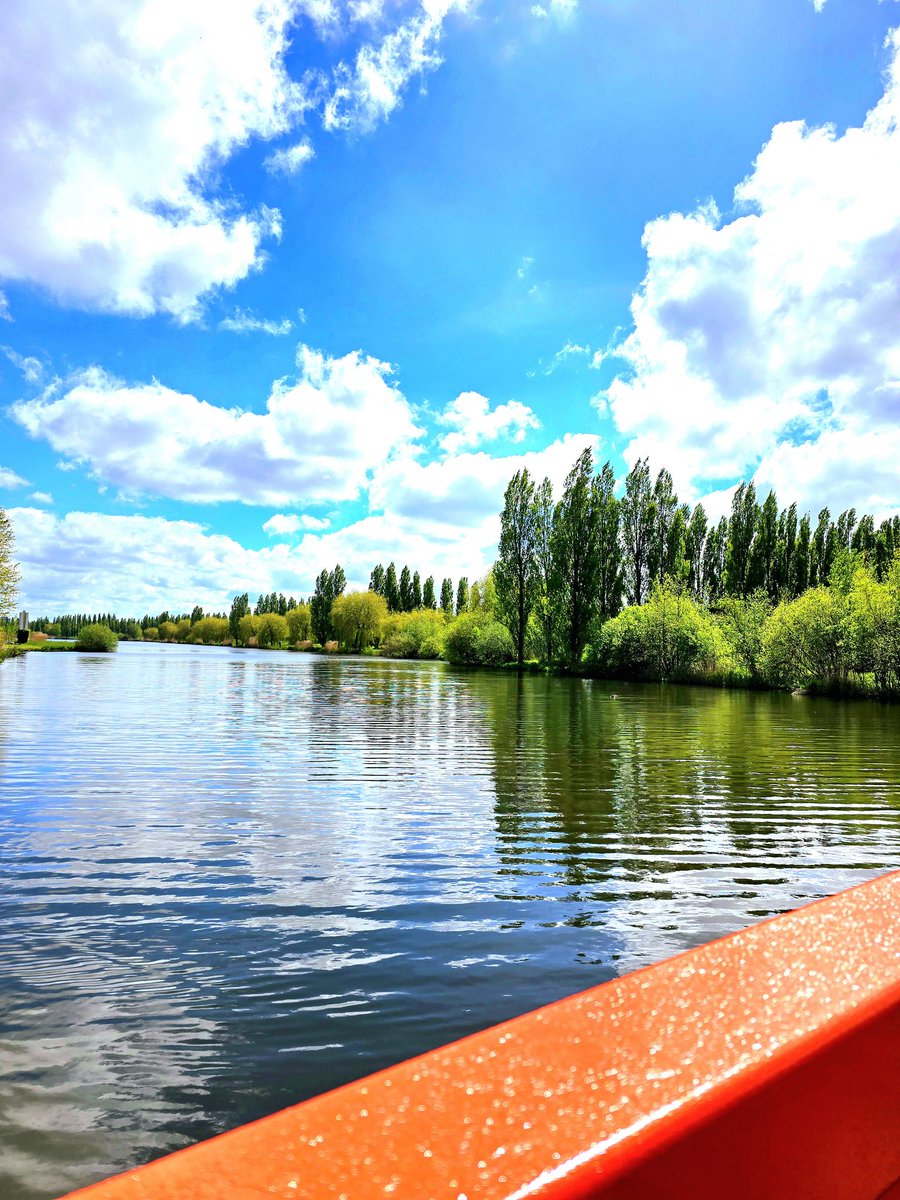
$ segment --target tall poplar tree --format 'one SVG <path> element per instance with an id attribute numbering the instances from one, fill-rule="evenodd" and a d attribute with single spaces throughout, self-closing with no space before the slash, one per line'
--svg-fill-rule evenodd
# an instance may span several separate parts
<path id="1" fill-rule="evenodd" d="M 535 489 L 526 467 L 513 476 L 505 492 L 503 510 L 500 517 L 501 527 L 497 561 L 494 567 L 493 575 L 501 618 L 511 633 L 516 651 L 516 661 L 523 664 L 526 629 L 535 599 L 537 580 L 535 553 L 536 524 Z"/>
<path id="2" fill-rule="evenodd" d="M 624 495 L 621 502 L 621 519 L 623 554 L 624 578 L 629 603 L 635 605 L 642 603 L 648 591 L 649 556 L 653 525 L 653 502 L 648 459 L 637 460 L 626 478 Z"/>
<path id="3" fill-rule="evenodd" d="M 231 609 L 229 616 L 229 630 L 232 642 L 237 645 L 241 641 L 240 634 L 240 619 L 250 613 L 249 594 L 246 592 L 233 598 Z M 169 614 L 161 614 L 167 619 Z M 157 621 L 157 627 L 163 622 Z"/>
<path id="4" fill-rule="evenodd" d="M 728 538 L 725 557 L 725 592 L 731 596 L 746 598 L 752 590 L 751 558 L 757 523 L 758 509 L 755 486 L 752 480 L 749 484 L 742 482 L 735 491 L 732 501 L 732 510 L 728 528 Z"/>
<path id="5" fill-rule="evenodd" d="M 338 563 L 332 571 L 322 570 L 316 580 L 315 592 L 310 600 L 312 635 L 321 644 L 334 638 L 334 629 L 331 618 L 331 609 L 334 602 L 344 592 L 346 585 L 346 577 L 342 566 Z"/>
<path id="6" fill-rule="evenodd" d="M 423 600 L 422 593 L 421 581 L 419 572 L 417 570 L 413 573 L 411 589 L 412 608 L 417 609 L 422 607 Z"/>
<path id="7" fill-rule="evenodd" d="M 385 568 L 379 563 L 373 569 L 370 576 L 369 589 L 377 594 L 385 596 Z"/>
<path id="8" fill-rule="evenodd" d="M 436 608 L 435 585 L 434 576 L 429 576 L 426 580 L 423 589 L 422 600 L 422 604 L 425 608 L 432 609 Z"/>
<path id="9" fill-rule="evenodd" d="M 453 616 L 453 592 L 452 579 L 446 576 L 442 582 L 440 597 L 440 606 L 446 617 L 449 618 Z"/>
<path id="10" fill-rule="evenodd" d="M 667 575 L 672 574 L 670 560 L 672 556 L 671 533 L 678 506 L 671 475 L 667 470 L 663 469 L 659 473 L 653 487 L 651 527 L 648 555 L 648 571 L 650 583 L 661 581 Z"/>
<path id="11" fill-rule="evenodd" d="M 753 546 L 751 576 L 748 582 L 751 589 L 762 587 L 773 601 L 778 598 L 778 582 L 776 572 L 776 558 L 779 516 L 777 500 L 774 491 L 770 490 L 758 513 Z"/>
<path id="12" fill-rule="evenodd" d="M 594 481 L 594 498 L 598 508 L 598 549 L 600 558 L 598 584 L 598 615 L 603 622 L 617 615 L 621 607 L 624 584 L 624 580 L 620 539 L 620 501 L 614 496 L 615 476 L 611 464 L 607 461 Z"/>
<path id="13" fill-rule="evenodd" d="M 553 600 L 553 578 L 552 533 L 555 509 L 551 482 L 547 477 L 535 490 L 535 522 L 536 614 L 541 633 L 543 661 L 549 664 L 553 661 L 554 647 L 555 614 Z"/>
<path id="14" fill-rule="evenodd" d="M 469 590 L 467 577 L 465 576 L 459 578 L 457 589 L 456 598 L 456 616 L 466 611 L 468 606 Z"/>
<path id="15" fill-rule="evenodd" d="M 388 567 L 385 576 L 384 593 L 388 606 L 389 612 L 395 612 L 400 611 L 400 594 L 395 565 L 392 561 Z"/>
<path id="16" fill-rule="evenodd" d="M 789 588 L 792 596 L 798 597 L 806 590 L 810 583 L 811 563 L 811 524 L 809 515 L 805 513 L 798 524 L 797 542 L 792 564 Z"/>
<path id="17" fill-rule="evenodd" d="M 566 480 L 562 498 L 556 507 L 551 542 L 554 590 L 562 634 L 568 660 L 572 665 L 578 662 L 587 640 L 590 623 L 598 613 L 601 566 L 601 546 L 600 533 L 601 517 L 600 488 L 593 471 L 593 455 L 587 447 L 576 461 Z"/>
<path id="18" fill-rule="evenodd" d="M 728 536 L 728 520 L 723 516 L 716 525 L 709 530 L 704 546 L 703 559 L 703 589 L 707 603 L 714 604 L 725 594 L 725 564 Z"/>
<path id="19" fill-rule="evenodd" d="M 404 565 L 401 571 L 399 585 L 399 591 L 400 607 L 401 611 L 407 612 L 412 610 L 414 606 L 413 601 L 412 577 L 408 565 Z"/>
<path id="20" fill-rule="evenodd" d="M 694 599 L 700 600 L 704 599 L 703 558 L 704 547 L 707 537 L 707 518 L 703 505 L 698 503 L 691 514 L 687 527 L 685 542 L 685 557 L 687 565 L 687 586 Z"/>

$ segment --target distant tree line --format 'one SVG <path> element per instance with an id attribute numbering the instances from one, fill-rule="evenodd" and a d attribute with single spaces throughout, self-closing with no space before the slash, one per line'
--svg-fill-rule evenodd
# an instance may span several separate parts
<path id="1" fill-rule="evenodd" d="M 321 569 L 312 595 L 301 602 L 275 592 L 260 595 L 252 609 L 248 592 L 234 596 L 230 612 L 208 615 L 197 605 L 190 614 L 159 613 L 136 621 L 106 613 L 34 621 L 33 627 L 73 637 L 82 625 L 102 623 L 122 636 L 179 642 L 355 651 L 411 658 L 443 658 L 457 664 L 538 664 L 635 679 L 682 679 L 776 687 L 821 686 L 833 691 L 886 695 L 900 693 L 900 516 L 880 521 L 847 508 L 834 519 L 826 506 L 814 520 L 794 504 L 782 509 L 773 490 L 760 502 L 753 482 L 742 482 L 733 493 L 729 515 L 711 522 L 702 506 L 680 503 L 668 470 L 652 476 L 647 458 L 635 462 L 619 494 L 610 462 L 597 469 L 589 449 L 578 457 L 557 498 L 548 478 L 539 483 L 524 469 L 514 475 L 505 491 L 497 558 L 490 572 L 470 585 L 468 577 L 435 579 L 409 567 L 378 563 L 371 571 L 367 591 L 349 592 L 343 566 Z"/>

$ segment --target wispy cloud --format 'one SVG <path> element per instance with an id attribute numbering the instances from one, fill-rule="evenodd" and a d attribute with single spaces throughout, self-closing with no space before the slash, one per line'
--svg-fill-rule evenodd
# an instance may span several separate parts
<path id="1" fill-rule="evenodd" d="M 315 152 L 309 139 L 307 137 L 295 145 L 276 151 L 267 157 L 264 164 L 267 170 L 275 174 L 293 175 L 299 172 L 303 166 L 315 156 Z"/>
<path id="2" fill-rule="evenodd" d="M 44 370 L 43 364 L 36 358 L 31 356 L 22 356 L 13 349 L 7 346 L 1 346 L 0 350 L 11 363 L 21 372 L 27 383 L 39 385 L 43 380 Z"/>
<path id="3" fill-rule="evenodd" d="M 221 320 L 218 325 L 219 330 L 237 333 L 262 333 L 273 336 L 286 336 L 293 330 L 293 322 L 288 318 L 278 321 L 270 320 L 258 317 L 246 310 L 237 309 L 234 314 Z"/>
<path id="4" fill-rule="evenodd" d="M 29 486 L 29 482 L 11 469 L 0 466 L 0 487 L 8 489 L 14 489 Z"/>
<path id="5" fill-rule="evenodd" d="M 538 19 L 545 20 L 549 18 L 555 19 L 559 24 L 564 24 L 572 20 L 578 9 L 578 0 L 549 0 L 548 5 L 537 3 L 531 6 L 531 14 Z M 817 6 L 825 0 L 814 0 Z"/>

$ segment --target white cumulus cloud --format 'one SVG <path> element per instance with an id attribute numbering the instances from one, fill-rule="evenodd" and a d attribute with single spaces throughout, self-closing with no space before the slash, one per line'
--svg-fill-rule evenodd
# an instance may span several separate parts
<path id="1" fill-rule="evenodd" d="M 199 604 L 212 611 L 226 609 L 234 592 L 272 590 L 298 594 L 302 589 L 306 569 L 288 546 L 278 545 L 257 550 L 247 549 L 228 536 L 210 533 L 200 524 L 139 515 L 111 515 L 87 512 L 71 512 L 62 517 L 38 508 L 24 507 L 9 509 L 22 573 L 22 600 L 32 612 L 51 615 L 97 609 L 135 616 L 168 608 L 178 612 Z"/>
<path id="2" fill-rule="evenodd" d="M 266 158 L 269 171 L 292 175 L 315 155 L 309 136 L 297 137 L 297 127 L 315 112 L 327 128 L 364 132 L 391 115 L 410 82 L 441 64 L 437 49 L 448 14 L 465 10 L 470 0 L 425 0 L 415 11 L 383 9 L 380 4 L 329 0 L 130 0 L 57 0 L 52 4 L 7 0 L 0 7 L 0 59 L 4 81 L 0 134 L 0 280 L 34 283 L 65 304 L 133 315 L 168 314 L 181 321 L 195 320 L 208 293 L 232 286 L 265 263 L 264 240 L 281 236 L 280 213 L 264 206 L 252 211 L 222 185 L 221 170 L 234 154 L 254 141 L 293 138 Z M 289 42 L 299 29 L 330 44 L 346 39 L 346 51 L 329 76 L 312 70 L 292 79 L 285 64 Z M 8 317 L 6 298 L 0 292 L 0 318 Z"/>
<path id="3" fill-rule="evenodd" d="M 384 465 L 370 489 L 370 513 L 338 530 L 321 529 L 321 519 L 304 514 L 276 514 L 263 527 L 273 537 L 303 536 L 292 545 L 282 540 L 260 549 L 248 548 L 226 535 L 212 533 L 199 523 L 152 516 L 70 512 L 62 517 L 35 507 L 9 508 L 22 565 L 23 601 L 35 614 L 99 609 L 128 614 L 188 609 L 198 602 L 208 610 L 226 609 L 233 593 L 280 591 L 298 596 L 309 594 L 322 567 L 342 562 L 351 587 L 366 587 L 371 569 L 378 562 L 407 563 L 425 576 L 480 577 L 495 560 L 503 493 L 511 475 L 524 467 L 538 480 L 548 475 L 558 493 L 568 471 L 585 446 L 599 451 L 596 435 L 567 435 L 542 450 L 498 457 L 472 452 L 423 465 L 408 453 Z"/>
<path id="4" fill-rule="evenodd" d="M 443 410 L 438 419 L 441 424 L 452 427 L 452 431 L 441 438 L 439 444 L 447 453 L 454 454 L 467 447 L 472 447 L 506 436 L 514 442 L 522 441 L 528 429 L 539 428 L 539 422 L 533 411 L 527 406 L 515 400 L 491 408 L 489 400 L 477 392 L 471 391 L 462 393 Z"/>
<path id="5" fill-rule="evenodd" d="M 263 414 L 218 406 L 158 383 L 128 384 L 95 367 L 81 373 L 59 394 L 52 390 L 37 399 L 14 404 L 11 415 L 33 436 L 42 438 L 69 460 L 88 465 L 96 478 L 125 492 L 164 496 L 191 502 L 243 501 L 248 504 L 279 506 L 352 500 L 367 486 L 371 472 L 420 435 L 407 400 L 390 382 L 390 366 L 357 352 L 333 359 L 302 345 L 298 352 L 299 378 L 275 382 Z"/>
<path id="6" fill-rule="evenodd" d="M 647 275 L 631 306 L 635 326 L 618 351 L 632 370 L 613 381 L 605 397 L 617 427 L 629 437 L 628 459 L 648 453 L 656 464 L 669 466 L 682 488 L 723 484 L 753 472 L 802 502 L 815 504 L 841 492 L 848 481 L 867 481 L 853 499 L 877 507 L 896 503 L 897 422 L 900 415 L 900 122 L 900 34 L 889 38 L 890 60 L 883 97 L 860 126 L 840 133 L 831 126 L 811 128 L 799 121 L 778 125 L 735 195 L 737 215 L 724 222 L 713 205 L 660 218 L 646 227 Z"/>
<path id="7" fill-rule="evenodd" d="M 0 131 L 0 278 L 35 282 L 66 301 L 128 314 L 168 313 L 185 320 L 195 314 L 198 297 L 216 286 L 234 284 L 260 263 L 260 242 L 278 230 L 277 214 L 241 212 L 215 196 L 214 169 L 253 137 L 269 138 L 288 128 L 303 104 L 301 92 L 284 71 L 283 56 L 292 7 L 288 0 L 235 0 L 224 6 L 212 0 L 141 0 L 124 6 L 114 0 L 58 0 L 51 7 L 25 0 L 6 0 L 0 11 L 0 28 L 5 82 Z"/>
<path id="8" fill-rule="evenodd" d="M 330 523 L 328 519 L 316 517 L 309 514 L 275 514 L 264 523 L 262 529 L 271 537 L 289 537 L 297 535 L 301 531 L 317 531 L 327 529 Z"/>

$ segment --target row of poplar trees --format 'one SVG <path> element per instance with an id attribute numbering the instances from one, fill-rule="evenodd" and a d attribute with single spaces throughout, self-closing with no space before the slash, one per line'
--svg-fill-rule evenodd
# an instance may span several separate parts
<path id="1" fill-rule="evenodd" d="M 808 513 L 798 517 L 796 503 L 781 511 L 773 491 L 759 504 L 753 482 L 740 484 L 733 495 L 731 515 L 711 524 L 701 504 L 691 507 L 678 501 L 669 472 L 662 469 L 653 481 L 647 459 L 638 460 L 626 478 L 622 498 L 614 494 L 615 476 L 609 461 L 596 473 L 591 450 L 584 450 L 567 477 L 561 499 L 555 503 L 549 479 L 537 484 L 525 468 L 515 474 L 506 489 L 494 580 L 501 617 L 513 636 L 518 661 L 522 663 L 530 620 L 539 628 L 542 660 L 578 662 L 595 625 L 616 616 L 623 604 L 641 605 L 655 583 L 668 579 L 711 608 L 725 596 L 745 598 L 762 589 L 774 601 L 798 596 L 810 587 L 827 585 L 836 555 L 843 549 L 863 553 L 880 581 L 900 546 L 900 516 L 884 521 L 876 528 L 872 515 L 857 516 L 851 508 L 832 520 L 829 508 L 822 509 L 814 526 Z"/>

